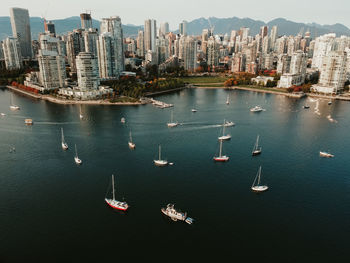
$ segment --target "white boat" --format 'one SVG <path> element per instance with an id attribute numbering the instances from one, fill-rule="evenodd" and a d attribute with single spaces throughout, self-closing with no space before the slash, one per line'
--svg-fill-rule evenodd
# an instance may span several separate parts
<path id="1" fill-rule="evenodd" d="M 81 108 L 81 104 L 80 106 L 79 115 L 80 119 L 83 119 L 84 116 L 83 116 Z"/>
<path id="2" fill-rule="evenodd" d="M 129 140 L 128 144 L 130 149 L 135 149 L 136 146 L 134 142 L 133 144 L 131 131 L 129 133 Z"/>
<path id="3" fill-rule="evenodd" d="M 6 116 L 6 114 L 4 113 L 0 113 L 1 116 Z"/>
<path id="4" fill-rule="evenodd" d="M 331 99 L 329 102 L 328 100 L 328 105 L 331 105 L 332 103 Z"/>
<path id="5" fill-rule="evenodd" d="M 31 119 L 25 119 L 25 124 L 28 125 L 33 125 L 33 120 Z"/>
<path id="6" fill-rule="evenodd" d="M 220 142 L 219 156 L 216 156 L 212 159 L 216 162 L 227 162 L 229 159 L 229 157 L 225 155 L 222 155 L 222 146 L 223 142 L 221 139 Z"/>
<path id="7" fill-rule="evenodd" d="M 126 121 L 124 117 L 121 118 L 121 123 L 123 123 L 123 125 Z"/>
<path id="8" fill-rule="evenodd" d="M 61 128 L 61 145 L 63 150 L 67 150 L 68 149 L 68 145 L 65 141 L 64 137 L 63 128 Z"/>
<path id="9" fill-rule="evenodd" d="M 256 141 L 256 142 L 252 151 L 252 155 L 255 156 L 261 154 L 262 150 L 262 148 L 263 147 L 259 146 L 259 136 L 258 134 Z"/>
<path id="10" fill-rule="evenodd" d="M 319 153 L 321 157 L 331 158 L 335 156 L 334 155 L 327 152 L 324 152 L 320 151 L 320 153 Z"/>
<path id="11" fill-rule="evenodd" d="M 158 160 L 154 160 L 154 164 L 157 166 L 166 166 L 168 165 L 168 161 L 166 160 L 162 160 L 161 157 L 161 145 L 159 145 L 159 156 Z"/>
<path id="12" fill-rule="evenodd" d="M 197 113 L 197 110 L 193 108 L 191 111 L 195 113 L 196 111 Z"/>
<path id="13" fill-rule="evenodd" d="M 166 208 L 161 208 L 161 212 L 165 215 L 169 217 L 174 221 L 180 220 L 181 221 L 185 221 L 187 216 L 187 213 L 184 213 L 180 211 L 178 211 L 174 208 L 174 204 L 168 204 Z"/>
<path id="14" fill-rule="evenodd" d="M 171 127 L 175 127 L 178 126 L 178 122 L 174 122 L 173 119 L 173 112 L 171 112 L 171 119 L 169 123 L 167 123 L 167 126 L 171 128 Z"/>
<path id="15" fill-rule="evenodd" d="M 226 101 L 227 106 L 229 103 L 229 96 L 228 94 Z"/>
<path id="16" fill-rule="evenodd" d="M 125 211 L 127 210 L 129 206 L 128 205 L 126 202 L 123 202 L 115 200 L 115 194 L 114 179 L 114 175 L 112 175 L 112 191 L 113 195 L 112 199 L 109 199 L 105 197 L 105 202 L 111 207 L 118 210 Z"/>
<path id="17" fill-rule="evenodd" d="M 74 159 L 76 164 L 79 165 L 83 164 L 82 163 L 82 161 L 83 160 L 79 159 L 77 151 L 77 148 L 75 144 L 75 155 Z"/>
<path id="18" fill-rule="evenodd" d="M 268 186 L 264 185 L 260 185 L 261 173 L 261 166 L 260 166 L 257 174 L 253 183 L 251 187 L 252 191 L 257 192 L 263 192 L 267 190 L 268 190 Z M 255 182 L 257 181 L 257 183 L 255 186 Z"/>
<path id="19" fill-rule="evenodd" d="M 219 140 L 230 140 L 231 139 L 231 135 L 230 134 L 226 134 L 225 136 L 225 130 L 226 126 L 225 125 L 225 120 L 224 122 L 223 128 L 223 132 L 222 136 L 218 137 Z"/>
<path id="20" fill-rule="evenodd" d="M 225 121 L 223 126 L 227 127 L 231 127 L 235 125 L 235 123 L 231 121 Z"/>
<path id="21" fill-rule="evenodd" d="M 13 95 L 11 92 L 11 94 L 10 109 L 14 111 L 16 110 L 20 110 L 20 107 L 14 104 L 13 103 Z"/>
<path id="22" fill-rule="evenodd" d="M 251 112 L 260 112 L 264 110 L 261 106 L 255 106 L 255 107 L 250 109 Z"/>

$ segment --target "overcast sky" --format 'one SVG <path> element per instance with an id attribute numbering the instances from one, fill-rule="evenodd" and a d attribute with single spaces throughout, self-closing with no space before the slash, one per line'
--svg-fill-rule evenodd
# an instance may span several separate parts
<path id="1" fill-rule="evenodd" d="M 247 17 L 266 22 L 280 17 L 297 22 L 328 24 L 340 23 L 345 25 L 350 28 L 350 0 L 242 0 L 131 0 L 127 1 L 125 0 L 1 0 L 0 16 L 9 16 L 9 7 L 20 7 L 29 9 L 30 16 L 43 16 L 49 19 L 60 19 L 72 16 L 77 16 L 82 12 L 86 10 L 91 10 L 93 18 L 98 19 L 115 15 L 120 15 L 123 24 L 129 24 L 142 25 L 145 19 L 150 18 L 156 19 L 158 23 L 168 21 L 171 29 L 177 28 L 179 23 L 183 20 L 189 21 L 201 17 L 207 18 L 211 16 L 222 18 L 235 16 L 241 18 Z"/>

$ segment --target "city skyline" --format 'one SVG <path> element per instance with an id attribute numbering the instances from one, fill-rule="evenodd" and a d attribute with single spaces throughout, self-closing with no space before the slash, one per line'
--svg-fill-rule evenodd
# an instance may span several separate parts
<path id="1" fill-rule="evenodd" d="M 99 2 L 88 0 L 84 1 L 75 1 L 73 6 L 68 0 L 63 0 L 59 2 L 38 0 L 29 2 L 22 0 L 8 1 L 10 0 L 4 0 L 0 12 L 0 16 L 9 16 L 9 9 L 12 7 L 19 7 L 28 9 L 31 17 L 44 17 L 49 20 L 62 19 L 72 16 L 77 16 L 81 13 L 87 11 L 91 12 L 94 19 L 102 20 L 102 18 L 117 15 L 123 19 L 123 24 L 143 25 L 144 20 L 149 18 L 154 19 L 160 22 L 169 22 L 171 30 L 177 29 L 179 24 L 184 20 L 190 21 L 202 17 L 217 17 L 221 18 L 236 17 L 244 18 L 246 17 L 267 22 L 280 17 L 297 22 L 325 24 L 333 24 L 340 23 L 350 28 L 350 19 L 347 14 L 347 11 L 350 7 L 350 3 L 344 0 L 337 0 L 319 5 L 319 1 L 315 0 L 307 1 L 296 0 L 285 9 L 285 5 L 275 0 L 266 0 L 263 7 L 258 0 L 252 0 L 248 2 L 227 3 L 226 1 L 219 0 L 213 5 L 207 0 L 192 2 L 181 0 L 177 1 L 176 5 L 169 6 L 165 1 L 155 0 L 151 3 L 138 0 L 134 1 L 132 6 L 116 3 L 110 0 L 106 0 Z M 269 7 L 268 12 L 261 12 L 261 8 L 266 8 Z M 160 8 L 163 6 L 167 6 L 167 8 Z M 111 8 L 104 8 L 107 6 Z"/>

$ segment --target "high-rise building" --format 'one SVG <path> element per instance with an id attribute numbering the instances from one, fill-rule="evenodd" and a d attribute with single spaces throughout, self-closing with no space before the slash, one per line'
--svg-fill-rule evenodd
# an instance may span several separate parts
<path id="1" fill-rule="evenodd" d="M 97 49 L 96 42 L 97 44 L 98 34 L 97 29 L 93 28 L 89 28 L 82 32 L 83 35 L 85 48 L 85 52 L 88 52 L 94 54 L 96 58 L 97 56 Z"/>
<path id="2" fill-rule="evenodd" d="M 307 55 L 303 52 L 301 50 L 297 50 L 299 51 L 294 52 L 292 56 L 291 55 L 291 60 L 289 73 L 292 74 L 300 74 L 304 75 L 306 73 L 307 61 Z"/>
<path id="3" fill-rule="evenodd" d="M 39 51 L 38 60 L 39 64 L 40 74 L 40 82 L 45 90 L 55 89 L 64 87 L 66 76 L 65 61 L 64 57 L 59 55 L 56 51 L 52 51 L 43 49 Z"/>
<path id="4" fill-rule="evenodd" d="M 337 94 L 343 90 L 346 79 L 346 57 L 345 52 L 341 51 L 330 51 L 327 55 L 323 57 L 322 62 L 320 69 L 320 74 L 319 83 L 312 88 L 317 91 L 322 93 L 333 94 Z"/>
<path id="5" fill-rule="evenodd" d="M 268 27 L 266 26 L 262 26 L 260 29 L 260 36 L 262 40 L 265 36 L 267 36 L 268 32 Z"/>
<path id="6" fill-rule="evenodd" d="M 215 68 L 219 63 L 219 49 L 218 45 L 215 40 L 214 37 L 210 37 L 208 41 L 207 52 L 207 65 L 211 67 L 211 68 Z"/>
<path id="7" fill-rule="evenodd" d="M 184 21 L 179 24 L 179 31 L 180 35 L 188 36 L 187 35 L 187 23 L 188 25 L 187 21 L 184 20 Z"/>
<path id="8" fill-rule="evenodd" d="M 119 16 L 113 16 L 109 18 L 103 18 L 101 23 L 100 28 L 101 33 L 109 32 L 111 33 L 115 40 L 115 52 L 116 66 L 116 70 L 119 76 L 122 71 L 124 71 L 124 52 L 123 33 L 121 20 Z"/>
<path id="9" fill-rule="evenodd" d="M 170 32 L 169 27 L 169 23 L 167 22 L 163 22 L 165 23 L 161 23 L 160 26 L 160 31 L 159 29 L 160 35 L 159 33 L 160 37 L 162 35 L 164 36 Z"/>
<path id="10" fill-rule="evenodd" d="M 92 18 L 90 13 L 82 13 L 80 14 L 81 22 L 81 28 L 83 29 L 87 29 L 92 28 Z"/>
<path id="11" fill-rule="evenodd" d="M 86 52 L 80 52 L 76 58 L 77 72 L 78 86 L 81 91 L 97 90 L 100 84 L 99 80 L 98 65 L 97 60 L 93 54 Z"/>
<path id="12" fill-rule="evenodd" d="M 332 33 L 331 34 L 327 34 L 316 38 L 313 53 L 312 64 L 312 68 L 320 69 L 323 63 L 323 57 L 325 57 L 333 48 L 335 42 L 336 34 Z"/>
<path id="13" fill-rule="evenodd" d="M 274 50 L 275 45 L 277 37 L 278 32 L 278 28 L 277 26 L 273 26 L 270 33 L 270 44 L 271 50 Z"/>
<path id="14" fill-rule="evenodd" d="M 20 45 L 17 39 L 17 38 L 12 37 L 8 37 L 3 41 L 2 46 L 5 61 L 6 69 L 11 70 L 20 69 L 22 66 L 22 58 L 21 54 Z"/>
<path id="15" fill-rule="evenodd" d="M 82 34 L 83 30 L 81 29 L 76 29 L 72 32 L 69 32 L 67 36 L 66 47 L 68 63 L 72 72 L 76 72 L 76 57 L 80 52 L 84 52 L 85 48 L 84 39 Z"/>
<path id="16" fill-rule="evenodd" d="M 29 13 L 27 9 L 17 8 L 11 8 L 10 11 L 11 22 L 13 37 L 17 38 L 20 46 L 21 54 L 23 58 L 31 58 L 32 56 L 31 30 L 30 27 Z"/>
<path id="17" fill-rule="evenodd" d="M 233 56 L 231 70 L 234 73 L 242 72 L 245 71 L 245 55 L 241 53 L 237 53 Z"/>
<path id="18" fill-rule="evenodd" d="M 150 19 L 146 20 L 145 19 L 144 28 L 144 39 L 145 51 L 151 50 L 151 51 L 155 52 L 156 50 L 156 38 L 157 34 L 156 27 L 156 20 Z"/>
<path id="19" fill-rule="evenodd" d="M 169 55 L 169 46 L 168 39 L 163 36 L 162 36 L 158 38 L 156 42 L 157 48 L 157 53 L 158 65 L 164 62 L 168 59 Z"/>
<path id="20" fill-rule="evenodd" d="M 184 66 L 185 70 L 192 71 L 193 71 L 196 69 L 197 65 L 197 41 L 191 37 L 187 36 L 184 41 L 184 55 L 183 53 Z"/>
<path id="21" fill-rule="evenodd" d="M 144 35 L 144 31 L 140 30 L 138 33 L 137 42 L 137 55 L 143 57 L 145 56 L 145 52 Z"/>
<path id="22" fill-rule="evenodd" d="M 115 39 L 111 33 L 107 32 L 106 33 L 102 33 L 98 38 L 97 44 L 98 58 L 98 64 L 99 74 L 100 78 L 105 79 L 112 78 L 118 76 L 118 73 L 116 67 L 115 49 L 116 42 L 115 44 Z"/>
<path id="23" fill-rule="evenodd" d="M 240 28 L 240 37 L 241 41 L 245 41 L 247 40 L 249 35 L 250 29 L 245 27 L 241 27 L 243 28 Z"/>

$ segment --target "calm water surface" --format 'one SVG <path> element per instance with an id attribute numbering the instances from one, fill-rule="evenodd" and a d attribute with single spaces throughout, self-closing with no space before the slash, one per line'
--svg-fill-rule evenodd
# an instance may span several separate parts
<path id="1" fill-rule="evenodd" d="M 80 262 L 91 258 L 99 262 L 115 260 L 121 255 L 151 257 L 156 262 L 165 258 L 201 260 L 211 257 L 224 262 L 229 261 L 248 262 L 256 257 L 264 260 L 284 262 L 345 262 L 349 260 L 350 208 L 350 164 L 349 160 L 350 132 L 350 103 L 337 101 L 329 106 L 325 100 L 319 100 L 320 117 L 314 111 L 316 104 L 308 99 L 297 100 L 275 95 L 241 91 L 213 90 L 188 90 L 158 97 L 162 101 L 175 104 L 175 108 L 161 110 L 150 105 L 133 107 L 82 106 L 84 120 L 79 120 L 79 107 L 75 105 L 58 105 L 43 101 L 38 101 L 16 94 L 12 98 L 22 109 L 12 113 L 9 108 L 11 92 L 3 88 L 0 92 L 0 111 L 8 115 L 0 118 L 0 262 L 44 261 L 49 262 Z M 235 122 L 236 126 L 226 130 L 233 138 L 224 144 L 224 152 L 231 158 L 228 163 L 218 164 L 211 161 L 219 147 L 217 137 L 222 133 L 220 125 L 224 119 Z M 116 175 L 116 195 L 118 200 L 125 200 L 131 205 L 126 215 L 112 210 L 104 202 L 112 173 Z M 171 221 L 161 215 L 160 208 L 171 202 L 196 220 L 194 225 Z M 260 164 L 262 168 L 262 181 L 271 188 L 263 194 L 253 194 L 250 188 Z M 162 154 L 173 166 L 158 168 L 153 165 L 153 160 L 158 155 L 158 144 L 162 144 Z M 251 152 L 258 133 L 263 150 L 261 157 L 252 157 Z M 60 144 L 60 127 L 64 128 L 66 140 L 70 147 L 65 153 Z M 180 126 L 170 129 L 166 126 L 172 111 Z M 79 156 L 84 164 L 78 168 L 74 162 L 74 144 L 77 144 Z M 129 150 L 127 142 L 131 129 L 136 147 L 135 151 Z M 336 156 L 332 159 L 319 158 L 319 150 L 329 151 Z M 253 114 L 248 109 L 259 104 L 267 111 Z M 31 127 L 24 126 L 24 118 L 33 118 L 35 124 Z M 326 118 L 328 114 L 338 122 L 333 124 Z M 119 122 L 122 117 L 126 117 L 126 125 Z M 230 105 L 224 104 L 229 93 Z M 307 110 L 302 108 L 306 103 L 312 107 Z M 12 147 L 16 148 L 16 153 L 9 153 Z M 198 112 L 192 113 L 191 108 L 196 108 Z"/>

